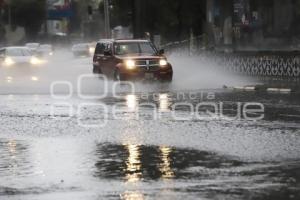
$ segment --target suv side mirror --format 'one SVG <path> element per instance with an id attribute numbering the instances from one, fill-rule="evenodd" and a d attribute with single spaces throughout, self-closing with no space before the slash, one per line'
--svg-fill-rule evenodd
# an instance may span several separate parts
<path id="1" fill-rule="evenodd" d="M 164 55 L 165 52 L 164 49 L 160 49 L 159 51 L 159 55 Z"/>
<path id="2" fill-rule="evenodd" d="M 104 52 L 104 56 L 112 56 L 112 54 L 111 50 L 105 50 Z"/>

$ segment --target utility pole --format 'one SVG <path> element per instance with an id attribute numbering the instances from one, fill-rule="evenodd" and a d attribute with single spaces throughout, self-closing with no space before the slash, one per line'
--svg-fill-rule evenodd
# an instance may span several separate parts
<path id="1" fill-rule="evenodd" d="M 0 0 L 0 27 L 2 24 L 2 20 L 4 9 L 3 10 L 4 1 L 2 0 Z"/>
<path id="2" fill-rule="evenodd" d="M 8 7 L 8 22 L 10 29 L 12 26 L 12 21 L 11 6 L 11 0 L 9 0 L 7 1 Z"/>
<path id="3" fill-rule="evenodd" d="M 110 22 L 110 11 L 109 4 L 108 0 L 104 0 L 104 14 L 105 30 L 105 34 L 106 38 L 111 38 Z"/>
<path id="4" fill-rule="evenodd" d="M 142 28 L 143 13 L 142 12 L 142 3 L 144 3 L 140 0 L 132 0 L 132 16 L 133 32 L 134 38 L 141 38 L 143 37 Z"/>
<path id="5" fill-rule="evenodd" d="M 48 0 L 45 0 L 45 23 L 44 21 L 45 25 L 44 29 L 45 28 L 44 32 L 45 30 L 45 35 L 47 38 L 48 40 Z"/>
<path id="6" fill-rule="evenodd" d="M 3 21 L 2 22 L 3 17 L 3 13 L 4 9 L 3 11 L 4 1 L 2 0 L 0 0 L 0 46 L 2 46 L 5 41 L 5 35 L 6 37 L 5 31 L 5 27 Z"/>

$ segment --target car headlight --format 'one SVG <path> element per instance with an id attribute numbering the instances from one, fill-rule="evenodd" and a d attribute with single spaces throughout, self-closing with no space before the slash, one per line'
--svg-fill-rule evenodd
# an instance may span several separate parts
<path id="1" fill-rule="evenodd" d="M 168 65 L 168 64 L 167 60 L 163 59 L 162 58 L 159 62 L 160 66 L 164 67 Z"/>
<path id="2" fill-rule="evenodd" d="M 131 60 L 126 60 L 125 62 L 126 68 L 130 70 L 135 69 L 136 65 L 135 66 L 135 61 Z"/>
<path id="3" fill-rule="evenodd" d="M 8 57 L 6 57 L 4 61 L 4 63 L 6 66 L 10 66 L 16 63 L 14 61 L 12 58 Z"/>
<path id="4" fill-rule="evenodd" d="M 38 77 L 34 76 L 32 76 L 31 79 L 33 81 L 38 81 L 40 79 Z"/>
<path id="5" fill-rule="evenodd" d="M 32 65 L 36 65 L 41 64 L 41 60 L 35 57 L 32 57 L 30 61 L 30 62 Z"/>
<path id="6" fill-rule="evenodd" d="M 90 47 L 89 49 L 89 53 L 92 54 L 95 52 L 95 48 L 94 47 Z"/>
<path id="7" fill-rule="evenodd" d="M 53 54 L 53 52 L 49 52 L 49 55 L 52 56 Z"/>

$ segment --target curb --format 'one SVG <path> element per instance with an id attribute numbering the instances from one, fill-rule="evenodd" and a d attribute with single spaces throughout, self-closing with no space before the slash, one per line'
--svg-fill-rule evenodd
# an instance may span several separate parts
<path id="1" fill-rule="evenodd" d="M 294 92 L 294 90 L 290 88 L 276 88 L 268 87 L 260 85 L 256 85 L 258 86 L 236 86 L 232 88 L 233 90 L 240 91 L 263 91 L 269 93 L 274 93 L 289 94 L 293 92 Z"/>
<path id="2" fill-rule="evenodd" d="M 267 88 L 267 90 L 266 91 L 270 93 L 291 93 L 292 91 L 292 89 L 286 88 Z"/>

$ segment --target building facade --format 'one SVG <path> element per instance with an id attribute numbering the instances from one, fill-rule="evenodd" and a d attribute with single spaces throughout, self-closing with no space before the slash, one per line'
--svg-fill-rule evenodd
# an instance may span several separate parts
<path id="1" fill-rule="evenodd" d="M 207 20 L 208 24 L 207 29 L 207 33 L 210 37 L 210 42 L 217 48 L 221 48 L 239 50 L 297 50 L 300 46 L 300 20 L 300 0 L 220 0 L 207 0 Z"/>
<path id="2" fill-rule="evenodd" d="M 103 28 L 103 20 L 101 14 L 99 10 L 99 6 L 102 0 L 47 0 L 48 4 L 47 9 L 48 7 L 48 34 L 53 35 L 57 34 L 72 35 L 78 38 L 89 39 L 97 39 L 101 37 Z"/>

